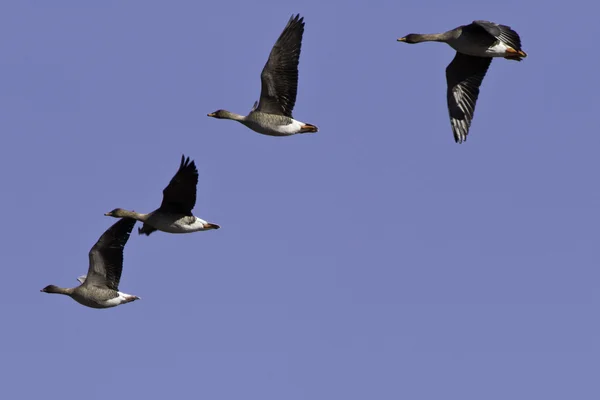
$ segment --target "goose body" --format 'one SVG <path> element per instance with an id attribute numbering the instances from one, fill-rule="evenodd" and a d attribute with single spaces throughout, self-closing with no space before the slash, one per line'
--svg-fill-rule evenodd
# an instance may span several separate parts
<path id="1" fill-rule="evenodd" d="M 97 292 L 92 295 L 89 293 L 78 291 L 74 291 L 71 298 L 80 304 L 92 308 L 109 308 L 134 301 L 139 299 L 139 297 L 120 292 L 102 294 L 104 293 Z"/>
<path id="2" fill-rule="evenodd" d="M 144 214 L 117 208 L 104 215 L 119 218 L 131 218 L 143 222 L 143 226 L 138 229 L 139 234 L 149 235 L 157 230 L 169 233 L 188 233 L 221 228 L 216 224 L 210 223 L 193 215 L 192 211 L 196 202 L 196 193 L 198 178 L 198 172 L 194 161 L 190 161 L 189 157 L 182 156 L 179 169 L 168 185 L 163 191 L 163 200 L 161 206 L 153 212 Z"/>
<path id="3" fill-rule="evenodd" d="M 192 215 L 192 216 L 180 214 L 171 214 L 169 215 L 159 214 L 157 215 L 150 215 L 145 223 L 152 226 L 158 230 L 169 233 L 173 233 L 177 234 L 194 232 L 212 229 L 217 229 L 215 224 L 211 224 L 204 220 Z"/>
<path id="4" fill-rule="evenodd" d="M 504 57 L 508 55 L 507 52 L 508 46 L 499 41 L 489 46 L 484 43 L 473 42 L 471 38 L 467 35 L 461 35 L 456 38 L 448 39 L 447 44 L 455 50 L 460 53 L 477 57 Z"/>
<path id="5" fill-rule="evenodd" d="M 63 288 L 53 285 L 46 286 L 41 292 L 67 295 L 80 304 L 92 308 L 109 308 L 134 301 L 139 299 L 139 297 L 121 292 L 118 289 L 123 263 L 123 249 L 129 238 L 132 229 L 136 222 L 133 218 L 123 218 L 111 226 L 99 239 L 89 252 L 89 266 L 87 275 L 76 278 L 81 284 L 76 288 Z"/>
<path id="6" fill-rule="evenodd" d="M 234 120 L 261 134 L 272 136 L 289 136 L 301 133 L 308 133 L 317 132 L 318 128 L 314 125 L 302 122 L 294 119 L 292 113 L 296 101 L 298 80 L 298 67 L 305 21 L 297 14 L 291 18 L 273 47 L 261 74 L 261 89 L 260 100 L 255 103 L 249 114 L 245 116 L 224 110 L 219 110 L 208 114 L 209 117 Z"/>
<path id="7" fill-rule="evenodd" d="M 413 44 L 430 41 L 444 42 L 457 51 L 455 57 L 446 69 L 448 109 L 455 141 L 461 143 L 466 140 L 474 114 L 475 105 L 479 94 L 479 88 L 491 63 L 492 58 L 499 57 L 519 61 L 528 55 L 521 49 L 521 41 L 519 35 L 508 26 L 486 21 L 475 21 L 468 25 L 464 25 L 443 33 L 431 34 L 410 34 L 399 39 L 399 41 Z"/>
<path id="8" fill-rule="evenodd" d="M 317 132 L 316 127 L 294 119 L 293 118 L 277 115 L 254 111 L 242 122 L 247 127 L 259 133 L 271 136 L 288 136 L 300 133 L 313 132 Z"/>

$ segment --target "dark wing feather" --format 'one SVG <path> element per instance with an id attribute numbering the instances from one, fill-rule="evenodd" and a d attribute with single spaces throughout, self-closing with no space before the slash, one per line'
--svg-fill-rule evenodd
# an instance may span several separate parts
<path id="1" fill-rule="evenodd" d="M 122 218 L 108 229 L 99 239 L 89 252 L 89 269 L 85 280 L 84 285 L 105 286 L 113 290 L 118 290 L 123 264 L 123 251 L 131 232 L 137 220 L 129 218 Z"/>
<path id="2" fill-rule="evenodd" d="M 458 144 L 466 140 L 468 133 L 474 114 L 475 106 L 479 93 L 479 88 L 493 58 L 476 57 L 463 54 L 457 52 L 456 56 L 446 69 L 447 88 L 447 98 L 450 118 L 455 140 Z"/>
<path id="3" fill-rule="evenodd" d="M 198 172 L 194 161 L 190 161 L 189 157 L 185 158 L 182 154 L 182 157 L 179 169 L 168 185 L 163 191 L 163 200 L 160 209 L 163 211 L 191 216 L 196 202 L 196 189 L 198 181 Z"/>
<path id="4" fill-rule="evenodd" d="M 291 17 L 288 23 L 275 44 L 272 49 L 268 60 L 261 74 L 261 81 L 262 85 L 260 99 L 257 110 L 266 113 L 286 116 L 292 118 L 292 112 L 295 105 L 297 95 L 298 73 L 298 67 L 301 50 L 301 45 L 304 28 L 303 18 L 298 15 Z"/>
<path id="5" fill-rule="evenodd" d="M 502 42 L 516 50 L 521 52 L 521 41 L 519 35 L 513 30 L 509 26 L 497 24 L 492 22 L 479 20 L 472 23 L 481 27 L 491 35 Z"/>

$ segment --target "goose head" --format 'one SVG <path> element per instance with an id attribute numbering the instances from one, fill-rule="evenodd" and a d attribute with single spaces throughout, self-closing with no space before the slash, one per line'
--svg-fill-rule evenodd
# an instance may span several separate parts
<path id="1" fill-rule="evenodd" d="M 207 114 L 207 116 L 219 119 L 229 119 L 231 113 L 225 110 L 221 109 L 218 110 L 212 113 Z"/>
<path id="2" fill-rule="evenodd" d="M 131 213 L 128 211 L 121 208 L 116 208 L 104 214 L 106 216 L 108 216 L 118 218 L 122 218 L 130 216 Z"/>

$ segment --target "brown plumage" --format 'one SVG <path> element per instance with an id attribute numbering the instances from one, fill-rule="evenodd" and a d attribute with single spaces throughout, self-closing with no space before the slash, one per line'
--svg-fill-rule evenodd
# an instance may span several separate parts
<path id="1" fill-rule="evenodd" d="M 454 138 L 457 143 L 461 143 L 466 140 L 474 114 L 476 102 L 479 95 L 479 89 L 491 62 L 493 57 L 502 57 L 511 60 L 519 61 L 528 55 L 521 48 L 521 41 L 519 35 L 508 26 L 486 21 L 475 21 L 471 24 L 461 26 L 443 33 L 431 34 L 410 34 L 397 40 L 411 44 L 429 41 L 445 42 L 457 51 L 456 56 L 446 69 L 448 107 Z"/>

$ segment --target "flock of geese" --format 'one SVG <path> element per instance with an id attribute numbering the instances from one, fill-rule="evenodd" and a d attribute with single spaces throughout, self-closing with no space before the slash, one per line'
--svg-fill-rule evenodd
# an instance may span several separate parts
<path id="1" fill-rule="evenodd" d="M 118 291 L 123 264 L 123 250 L 137 221 L 144 223 L 137 233 L 148 235 L 158 230 L 169 233 L 189 233 L 208 230 L 219 229 L 219 225 L 204 220 L 193 215 L 192 210 L 195 206 L 198 172 L 194 161 L 182 156 L 180 167 L 163 192 L 163 200 L 159 208 L 147 214 L 117 208 L 104 215 L 120 219 L 103 234 L 89 252 L 89 266 L 87 274 L 78 278 L 80 285 L 74 288 L 63 288 L 53 285 L 46 286 L 41 292 L 67 295 L 82 305 L 94 308 L 108 308 L 138 300 L 138 296 L 128 294 Z M 410 34 L 397 40 L 411 44 L 431 41 L 444 42 L 457 51 L 456 55 L 446 69 L 448 110 L 455 141 L 462 144 L 467 138 L 481 84 L 494 56 L 520 62 L 527 54 L 521 50 L 520 36 L 509 27 L 486 21 L 475 21 L 443 33 L 433 34 Z M 294 119 L 292 113 L 296 101 L 298 77 L 298 66 L 304 29 L 303 17 L 292 16 L 273 47 L 261 74 L 261 92 L 259 101 L 255 103 L 249 114 L 244 116 L 221 109 L 207 115 L 214 118 L 235 120 L 259 133 L 272 136 L 287 136 L 318 131 L 317 126 Z"/>

